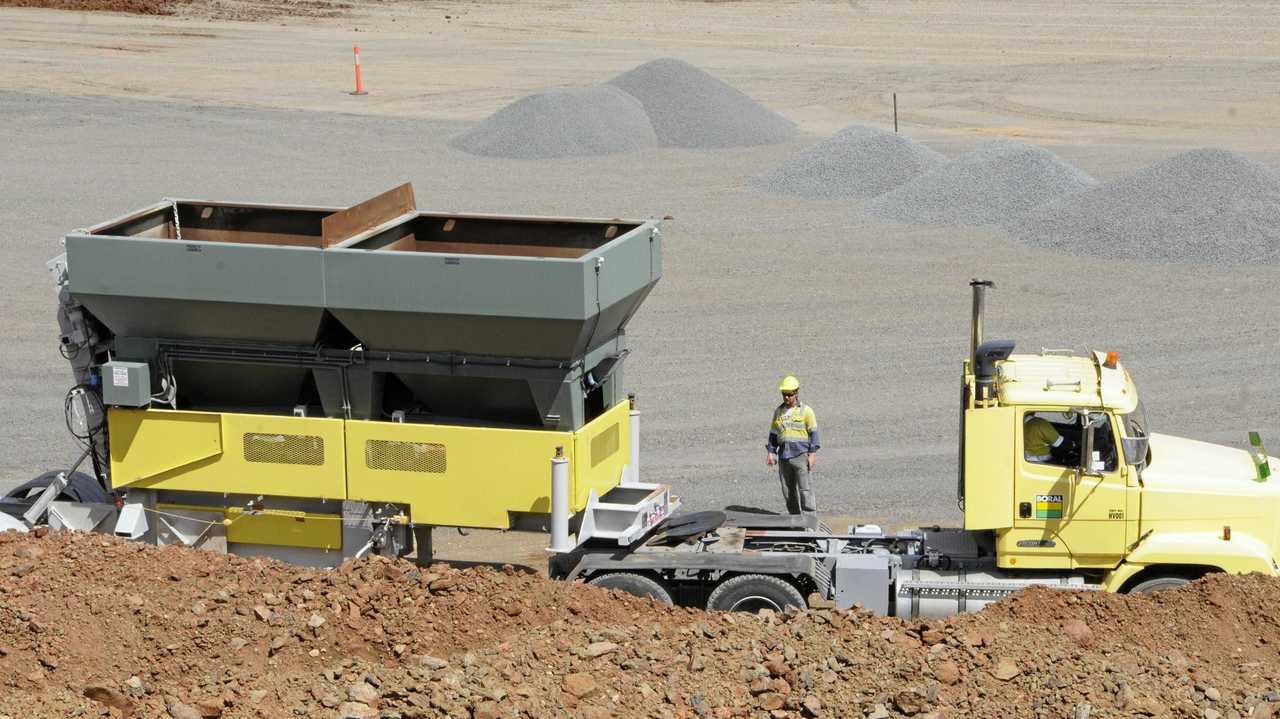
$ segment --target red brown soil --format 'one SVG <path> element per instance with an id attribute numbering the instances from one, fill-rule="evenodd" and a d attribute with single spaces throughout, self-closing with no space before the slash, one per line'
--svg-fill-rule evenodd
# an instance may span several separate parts
<path id="1" fill-rule="evenodd" d="M 507 570 L 419 567 L 378 557 L 329 571 L 286 566 L 272 561 L 141 545 L 98 535 L 32 535 L 0 534 L 0 714 L 15 718 L 76 716 L 209 717 L 351 716 L 356 717 L 802 717 L 1082 717 L 1087 716 L 1280 717 L 1280 579 L 1260 576 L 1213 576 L 1182 589 L 1147 597 L 1029 590 L 975 614 L 915 624 L 830 608 L 763 616 L 704 613 Z"/>
<path id="2" fill-rule="evenodd" d="M 43 8 L 84 12 L 93 11 L 119 12 L 148 15 L 173 15 L 183 6 L 189 4 L 191 0 L 0 0 L 0 7 L 16 7 Z"/>
<path id="3" fill-rule="evenodd" d="M 338 0 L 0 0 L 0 7 L 40 8 L 84 12 L 113 12 L 159 16 L 182 15 L 221 20 L 258 21 L 289 17 L 337 17 L 343 15 L 353 7 L 351 3 Z"/>

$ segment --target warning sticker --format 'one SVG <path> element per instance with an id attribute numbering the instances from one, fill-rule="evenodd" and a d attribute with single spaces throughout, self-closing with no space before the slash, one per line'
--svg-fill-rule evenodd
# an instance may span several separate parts
<path id="1" fill-rule="evenodd" d="M 116 387 L 129 387 L 129 373 L 127 367 L 114 367 L 112 374 L 112 384 Z"/>
<path id="2" fill-rule="evenodd" d="M 1060 519 L 1063 515 L 1063 495 L 1036 495 L 1035 500 L 1035 519 Z"/>

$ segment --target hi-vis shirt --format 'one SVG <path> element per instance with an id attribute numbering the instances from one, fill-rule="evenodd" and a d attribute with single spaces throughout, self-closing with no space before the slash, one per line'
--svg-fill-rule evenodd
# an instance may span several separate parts
<path id="1" fill-rule="evenodd" d="M 1057 448 L 1063 443 L 1063 439 L 1051 423 L 1041 417 L 1029 416 L 1024 423 L 1024 440 L 1026 459 L 1033 462 L 1049 462 L 1052 458 L 1051 449 Z"/>
<path id="2" fill-rule="evenodd" d="M 783 403 L 775 410 L 768 437 L 767 449 L 770 454 L 778 454 L 782 460 L 788 459 L 818 450 L 821 446 L 815 414 L 811 408 L 802 403 L 790 408 Z"/>

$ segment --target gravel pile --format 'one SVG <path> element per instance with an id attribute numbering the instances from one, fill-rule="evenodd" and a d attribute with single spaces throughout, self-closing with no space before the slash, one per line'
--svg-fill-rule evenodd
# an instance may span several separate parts
<path id="1" fill-rule="evenodd" d="M 874 127 L 855 124 L 844 128 L 833 136 L 795 155 L 769 173 L 754 180 L 752 184 L 763 191 L 812 199 L 868 198 L 880 195 L 923 173 L 943 165 L 946 161 L 944 156 L 901 135 Z"/>
<path id="2" fill-rule="evenodd" d="M 604 155 L 655 147 L 657 139 L 644 108 L 636 99 L 613 86 L 603 85 L 585 88 L 552 90 L 527 96 L 499 110 L 471 130 L 451 141 L 453 147 L 475 155 L 520 159 L 539 159 Z"/>
<path id="3" fill-rule="evenodd" d="M 995 140 L 981 145 L 951 162 L 918 177 L 868 203 L 867 212 L 882 219 L 911 224 L 934 224 L 978 226 L 1006 223 L 1010 217 L 1070 194 L 1085 190 L 1098 184 L 1093 178 L 1059 159 L 1056 155 L 1040 147 L 1009 140 Z"/>
<path id="4" fill-rule="evenodd" d="M 1028 244 L 1098 257 L 1226 264 L 1253 262 L 1280 263 L 1280 175 L 1254 161 L 1223 149 L 1195 149 L 1156 163 L 1130 176 L 1112 181 L 1087 192 L 1065 198 L 1020 217 L 1010 224 L 1010 232 Z"/>
<path id="5" fill-rule="evenodd" d="M 796 126 L 791 121 L 765 107 L 733 87 L 692 65 L 674 58 L 663 58 L 643 64 L 612 79 L 609 83 L 627 92 L 642 103 L 662 146 L 693 148 L 719 148 L 761 145 L 783 142 L 796 134 Z"/>

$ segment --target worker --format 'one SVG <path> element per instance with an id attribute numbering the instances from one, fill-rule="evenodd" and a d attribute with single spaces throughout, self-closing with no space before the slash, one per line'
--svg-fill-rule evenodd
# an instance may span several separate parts
<path id="1" fill-rule="evenodd" d="M 1041 417 L 1029 414 L 1024 422 L 1024 447 L 1026 461 L 1046 464 L 1053 463 L 1053 450 L 1060 448 L 1065 441 L 1063 437 L 1050 422 Z"/>
<path id="2" fill-rule="evenodd" d="M 774 412 L 767 443 L 767 466 L 777 465 L 788 513 L 816 516 L 816 505 L 811 477 L 816 461 L 816 452 L 821 447 L 815 412 L 799 400 L 799 380 L 790 374 L 782 380 L 778 388 L 782 395 L 782 402 Z"/>

